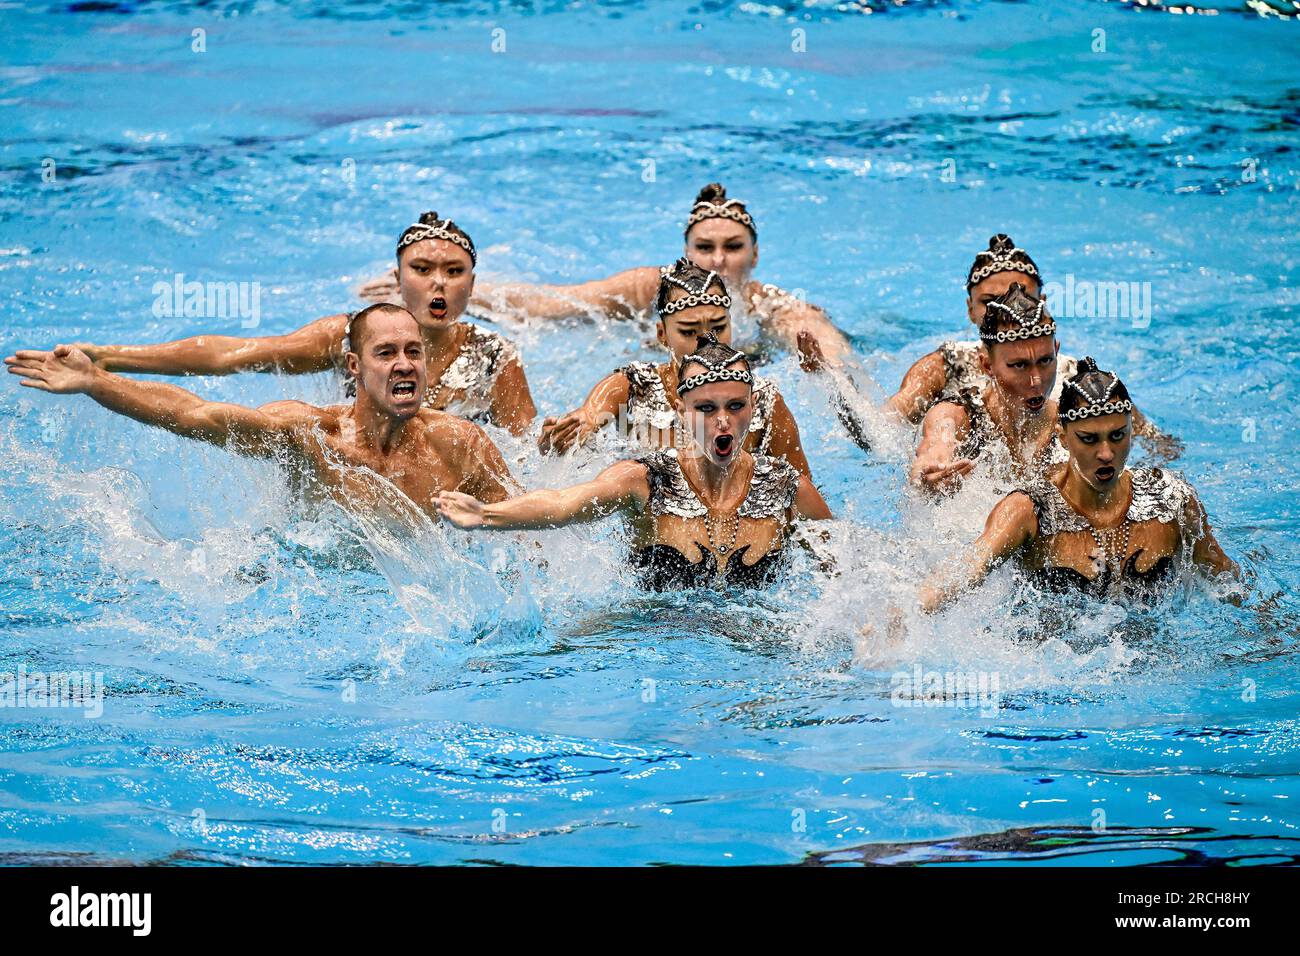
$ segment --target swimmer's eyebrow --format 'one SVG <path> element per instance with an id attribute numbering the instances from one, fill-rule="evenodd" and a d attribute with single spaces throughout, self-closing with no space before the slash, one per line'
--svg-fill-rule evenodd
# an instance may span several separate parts
<path id="1" fill-rule="evenodd" d="M 408 260 L 408 264 L 413 265 L 417 264 L 430 265 L 446 262 L 459 265 L 459 261 L 451 256 L 441 256 L 432 258 L 426 255 L 418 255 L 412 257 Z"/>

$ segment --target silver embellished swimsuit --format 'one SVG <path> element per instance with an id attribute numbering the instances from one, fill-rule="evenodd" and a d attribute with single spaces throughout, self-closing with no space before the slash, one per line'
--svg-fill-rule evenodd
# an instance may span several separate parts
<path id="1" fill-rule="evenodd" d="M 629 391 L 627 406 L 628 425 L 645 435 L 650 428 L 665 430 L 673 428 L 677 418 L 675 409 L 669 399 L 656 365 L 648 362 L 634 362 L 617 370 L 628 379 Z M 774 381 L 755 375 L 752 390 L 754 410 L 749 432 L 757 436 L 756 453 L 765 454 L 770 443 L 772 414 L 779 393 Z"/>
<path id="2" fill-rule="evenodd" d="M 1190 529 L 1184 527 L 1187 508 L 1194 495 L 1191 486 L 1177 474 L 1153 467 L 1130 470 L 1132 499 L 1126 515 L 1128 521 L 1135 524 L 1152 520 L 1177 526 L 1184 541 L 1188 539 Z M 1050 538 L 1061 533 L 1090 532 L 1092 525 L 1071 507 L 1053 482 L 1044 479 L 1018 489 L 1031 498 L 1038 523 L 1038 539 L 1050 556 Z M 1072 567 L 1047 564 L 1034 572 L 1034 578 L 1052 590 L 1078 589 L 1099 596 L 1110 593 L 1113 571 L 1108 564 L 1096 579 L 1090 579 Z M 1169 576 L 1173 565 L 1172 556 L 1162 557 L 1145 572 L 1136 569 L 1140 549 L 1124 560 L 1122 576 L 1125 592 L 1149 590 Z"/>
<path id="3" fill-rule="evenodd" d="M 518 350 L 512 342 L 497 334 L 470 324 L 469 331 L 459 352 L 437 383 L 428 383 L 424 402 L 432 407 L 440 393 L 454 397 L 440 408 L 445 411 L 480 423 L 489 422 L 492 403 L 492 393 L 498 377 L 506 366 L 519 358 Z M 349 397 L 355 396 L 355 383 L 349 376 L 344 386 Z"/>
<path id="4" fill-rule="evenodd" d="M 717 558 L 712 551 L 702 545 L 703 559 L 693 563 L 678 548 L 658 543 L 631 552 L 630 563 L 638 570 L 643 586 L 655 590 L 672 590 L 685 587 L 708 586 L 719 578 Z M 798 471 L 781 459 L 755 453 L 753 473 L 745 498 L 736 512 L 738 518 L 775 519 L 784 525 L 793 506 L 799 483 Z M 669 514 L 684 519 L 699 518 L 708 519 L 709 512 L 685 478 L 675 449 L 667 449 L 636 459 L 646 466 L 650 493 L 647 511 L 656 518 Z M 784 538 L 750 566 L 742 559 L 750 546 L 742 546 L 729 555 L 721 579 L 730 586 L 761 587 L 773 580 L 784 564 Z"/>

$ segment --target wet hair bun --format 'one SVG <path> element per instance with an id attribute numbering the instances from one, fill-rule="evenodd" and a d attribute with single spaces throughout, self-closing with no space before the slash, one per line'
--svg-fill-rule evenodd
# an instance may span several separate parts
<path id="1" fill-rule="evenodd" d="M 999 233 L 988 240 L 988 251 L 998 254 L 1006 255 L 1010 253 L 1015 249 L 1015 245 L 1012 239 L 1006 234 Z"/>
<path id="2" fill-rule="evenodd" d="M 1077 362 L 1076 378 L 1084 375 L 1101 371 L 1095 359 L 1090 356 L 1086 356 Z"/>
<path id="3" fill-rule="evenodd" d="M 716 182 L 708 184 L 701 189 L 697 195 L 695 202 L 708 202 L 717 203 L 726 200 L 726 188 L 721 184 Z"/>
<path id="4" fill-rule="evenodd" d="M 423 212 L 419 217 L 418 222 L 423 225 L 431 225 L 441 221 L 436 211 Z"/>

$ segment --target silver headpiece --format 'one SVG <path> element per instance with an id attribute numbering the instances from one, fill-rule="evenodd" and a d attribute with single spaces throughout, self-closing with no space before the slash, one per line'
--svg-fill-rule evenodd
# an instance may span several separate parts
<path id="1" fill-rule="evenodd" d="M 749 369 L 731 369 L 726 367 L 740 358 L 744 358 L 746 354 L 733 348 L 731 356 L 719 361 L 714 361 L 698 354 L 689 355 L 685 362 L 703 365 L 707 371 L 690 377 L 680 382 L 676 392 L 680 396 L 693 389 L 703 385 L 721 381 L 733 381 L 753 385 L 753 377 Z M 710 337 L 716 342 L 716 338 L 711 333 Z"/>
<path id="2" fill-rule="evenodd" d="M 985 321 L 988 321 L 988 312 L 996 309 L 1006 313 L 1019 326 L 1015 329 L 999 331 L 995 333 L 981 332 L 980 337 L 983 341 L 990 342 L 1004 343 L 1056 335 L 1056 325 L 1050 316 L 1043 322 L 1045 299 L 1039 299 L 1034 310 L 1020 310 L 996 301 L 989 303 L 986 309 Z"/>
<path id="3" fill-rule="evenodd" d="M 477 260 L 476 250 L 472 242 L 466 237 L 449 229 L 450 218 L 428 224 L 417 223 L 408 228 L 399 241 L 397 248 L 398 256 L 406 246 L 416 242 L 431 239 L 439 239 L 451 242 L 461 247 L 470 255 L 472 264 L 476 266 Z"/>
<path id="4" fill-rule="evenodd" d="M 696 202 L 692 208 L 686 227 L 687 231 L 696 223 L 711 218 L 726 218 L 740 223 L 746 226 L 756 238 L 757 232 L 755 222 L 745 210 L 735 207 L 744 205 L 742 201 L 735 199 L 728 199 L 720 203 L 703 200 Z"/>
<path id="5" fill-rule="evenodd" d="M 1127 414 L 1132 412 L 1134 406 L 1130 399 L 1111 400 L 1112 395 L 1120 380 L 1111 372 L 1111 380 L 1101 399 L 1093 400 L 1073 381 L 1066 381 L 1066 387 L 1072 387 L 1090 403 L 1064 412 L 1059 412 L 1058 417 L 1062 422 L 1068 421 L 1072 422 L 1094 417 L 1116 414 Z"/>
<path id="6" fill-rule="evenodd" d="M 1024 250 L 1016 246 L 1009 236 L 999 234 L 990 239 L 988 249 L 980 252 L 968 275 L 966 285 L 968 290 L 989 276 L 1001 272 L 1018 272 L 1034 277 L 1041 282 L 1041 276 L 1035 264 Z"/>
<path id="7" fill-rule="evenodd" d="M 722 281 L 716 272 L 710 271 L 701 287 L 702 291 L 697 291 L 684 281 L 672 275 L 670 270 L 665 270 L 660 274 L 663 280 L 686 291 L 688 296 L 666 303 L 659 315 L 663 318 L 686 309 L 702 305 L 711 305 L 729 309 L 732 301 L 727 293 L 719 294 L 706 292 L 716 281 Z M 726 282 L 722 282 L 724 289 Z"/>

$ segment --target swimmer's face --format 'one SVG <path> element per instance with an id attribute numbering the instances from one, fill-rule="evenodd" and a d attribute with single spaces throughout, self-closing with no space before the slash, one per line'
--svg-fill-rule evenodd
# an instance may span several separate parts
<path id="1" fill-rule="evenodd" d="M 1040 285 L 1036 277 L 1013 271 L 1008 271 L 991 274 L 969 290 L 967 299 L 968 317 L 977 327 L 982 322 L 989 303 L 1008 291 L 1013 284 L 1020 283 L 1029 295 L 1036 297 L 1040 294 Z"/>
<path id="2" fill-rule="evenodd" d="M 1072 465 L 1083 480 L 1096 491 L 1103 492 L 1113 489 L 1122 475 L 1131 447 L 1132 420 L 1129 413 L 1087 418 L 1077 422 L 1068 422 L 1060 427 L 1062 440 L 1071 457 Z"/>
<path id="3" fill-rule="evenodd" d="M 758 247 L 746 226 L 730 219 L 710 218 L 701 221 L 692 226 L 686 237 L 686 255 L 693 262 L 702 268 L 716 272 L 723 277 L 729 289 L 736 293 L 743 289 L 758 261 Z"/>
<path id="4" fill-rule="evenodd" d="M 1043 337 L 1006 343 L 985 343 L 981 352 L 981 366 L 993 379 L 1009 407 L 1031 418 L 1042 414 L 1054 387 L 1057 372 L 1059 345 L 1054 336 Z"/>
<path id="5" fill-rule="evenodd" d="M 413 243 L 403 250 L 399 263 L 399 284 L 403 303 L 421 326 L 432 329 L 443 328 L 459 320 L 467 307 L 474 288 L 473 263 L 468 253 L 457 244 L 441 239 L 428 239 Z"/>
<path id="6" fill-rule="evenodd" d="M 751 386 L 745 383 L 724 381 L 705 384 L 693 389 L 680 396 L 677 403 L 678 413 L 695 442 L 692 453 L 702 454 L 717 467 L 726 468 L 735 460 L 748 432 L 753 413 Z M 682 373 L 683 379 L 708 371 L 703 365 L 688 364 Z M 744 364 L 738 363 L 733 368 L 744 368 Z"/>
<path id="7" fill-rule="evenodd" d="M 698 348 L 698 337 L 713 331 L 720 343 L 731 344 L 731 325 L 729 311 L 721 306 L 699 305 L 675 313 L 660 319 L 656 330 L 657 340 L 672 354 L 675 364 Z M 675 289 L 668 302 L 687 297 L 687 290 Z M 708 292 L 717 293 L 718 289 L 714 287 Z"/>
<path id="8" fill-rule="evenodd" d="M 419 412 L 425 392 L 427 379 L 425 350 L 419 327 L 407 311 L 392 310 L 368 316 L 359 342 L 354 344 L 358 351 L 349 351 L 346 356 L 348 370 L 358 383 L 358 388 L 378 410 L 400 419 L 410 419 Z"/>

